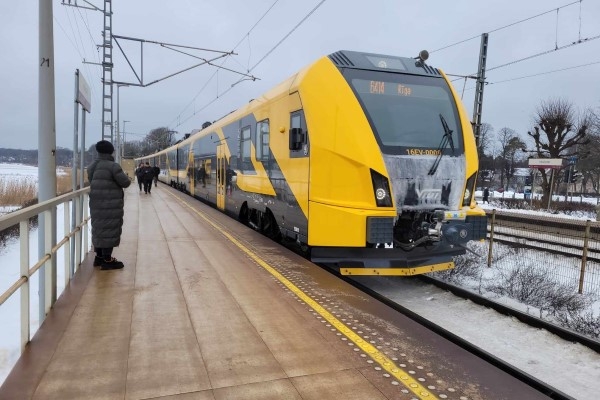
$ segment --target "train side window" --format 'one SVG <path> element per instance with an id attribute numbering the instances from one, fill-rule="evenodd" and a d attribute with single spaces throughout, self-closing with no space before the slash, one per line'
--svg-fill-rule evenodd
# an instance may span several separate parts
<path id="1" fill-rule="evenodd" d="M 293 157 L 300 157 L 308 155 L 308 133 L 306 129 L 306 124 L 304 118 L 303 110 L 292 112 L 290 118 L 289 144 L 290 156 Z"/>
<path id="2" fill-rule="evenodd" d="M 252 165 L 251 158 L 251 126 L 247 126 L 242 128 L 240 138 L 241 144 L 240 142 L 242 165 L 242 169 L 250 169 Z"/>
<path id="3" fill-rule="evenodd" d="M 257 127 L 256 150 L 256 159 L 263 162 L 267 162 L 269 158 L 269 135 L 270 137 L 269 120 L 265 120 L 257 123 Z"/>

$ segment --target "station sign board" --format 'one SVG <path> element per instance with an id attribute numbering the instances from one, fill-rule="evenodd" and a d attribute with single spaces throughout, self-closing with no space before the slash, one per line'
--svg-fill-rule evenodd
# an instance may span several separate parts
<path id="1" fill-rule="evenodd" d="M 90 88 L 88 84 L 82 75 L 78 71 L 78 75 L 77 79 L 78 83 L 77 88 L 76 100 L 88 113 L 91 112 L 91 95 Z"/>
<path id="2" fill-rule="evenodd" d="M 564 166 L 565 160 L 561 158 L 541 158 L 535 159 L 531 158 L 533 159 L 529 159 L 529 168 L 539 168 L 560 169 Z"/>

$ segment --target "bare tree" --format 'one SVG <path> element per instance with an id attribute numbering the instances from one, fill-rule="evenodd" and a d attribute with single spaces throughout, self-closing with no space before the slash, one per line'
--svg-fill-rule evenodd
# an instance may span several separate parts
<path id="1" fill-rule="evenodd" d="M 581 117 L 577 116 L 572 104 L 569 101 L 561 99 L 553 99 L 541 103 L 536 112 L 534 132 L 527 132 L 534 140 L 538 158 L 561 158 L 572 155 L 577 154 L 577 146 L 589 144 L 589 140 L 586 136 L 590 122 L 590 118 L 589 114 L 585 114 Z M 542 179 L 543 201 L 547 201 L 554 188 L 551 185 L 550 173 L 544 169 L 540 169 Z"/>
<path id="2" fill-rule="evenodd" d="M 498 141 L 500 145 L 501 172 L 500 183 L 503 188 L 507 189 L 511 179 L 514 177 L 516 166 L 521 149 L 526 145 L 524 143 L 519 137 L 517 133 L 512 129 L 505 127 L 498 132 Z"/>
<path id="3" fill-rule="evenodd" d="M 494 160 L 493 135 L 494 128 L 488 123 L 483 123 L 480 127 L 480 133 L 477 150 L 479 163 L 478 186 L 489 186 L 494 176 L 494 169 L 495 164 Z"/>
<path id="4" fill-rule="evenodd" d="M 160 127 L 151 130 L 147 135 L 145 139 L 146 145 L 144 151 L 145 153 L 150 154 L 168 147 L 172 144 L 173 134 L 176 132 L 164 127 Z"/>
<path id="5" fill-rule="evenodd" d="M 584 151 L 579 150 L 579 157 L 577 165 L 578 170 L 582 173 L 581 189 L 582 193 L 584 188 L 587 188 L 590 183 L 594 192 L 600 195 L 600 159 L 597 154 L 600 154 L 600 114 L 588 110 L 587 114 L 587 118 L 590 122 L 587 134 L 588 134 L 589 143 L 585 147 Z"/>
<path id="6" fill-rule="evenodd" d="M 489 155 L 489 150 L 491 150 L 492 143 L 493 137 L 494 129 L 491 124 L 487 123 L 482 123 L 480 127 L 480 133 L 478 145 L 478 153 L 479 159 L 482 159 L 485 155 Z"/>

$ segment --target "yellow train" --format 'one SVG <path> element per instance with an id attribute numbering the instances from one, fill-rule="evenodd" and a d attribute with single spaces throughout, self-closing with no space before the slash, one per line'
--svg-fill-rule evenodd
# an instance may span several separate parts
<path id="1" fill-rule="evenodd" d="M 478 170 L 477 150 L 471 125 L 463 106 L 444 73 L 418 59 L 340 50 L 314 62 L 260 97 L 171 147 L 136 161 L 148 161 L 161 167 L 160 180 L 213 205 L 272 238 L 297 242 L 314 262 L 328 265 L 347 275 L 411 275 L 453 268 L 453 256 L 464 253 L 467 242 L 486 238 L 487 220 L 484 211 L 476 205 L 473 194 Z"/>

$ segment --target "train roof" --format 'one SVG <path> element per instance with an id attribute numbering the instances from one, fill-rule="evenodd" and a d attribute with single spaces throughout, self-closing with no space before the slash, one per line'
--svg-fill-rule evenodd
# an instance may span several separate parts
<path id="1" fill-rule="evenodd" d="M 331 54 L 327 57 L 339 68 L 349 68 L 386 71 L 401 72 L 417 75 L 433 76 L 442 77 L 440 71 L 436 68 L 429 66 L 419 59 L 402 57 L 389 55 L 342 50 Z"/>
<path id="2" fill-rule="evenodd" d="M 345 50 L 341 50 L 321 58 L 327 57 L 337 68 L 349 68 L 369 70 L 388 71 L 435 77 L 442 77 L 442 73 L 436 68 L 427 65 L 419 59 Z M 162 154 L 174 149 L 181 145 L 195 141 L 199 137 L 212 133 L 216 127 L 222 126 L 248 112 L 262 102 L 270 101 L 277 97 L 285 95 L 296 90 L 300 79 L 315 64 L 313 63 L 304 67 L 257 98 L 251 100 L 246 104 L 215 121 L 209 126 L 196 132 L 188 137 L 152 155 L 136 158 L 138 160 Z"/>

